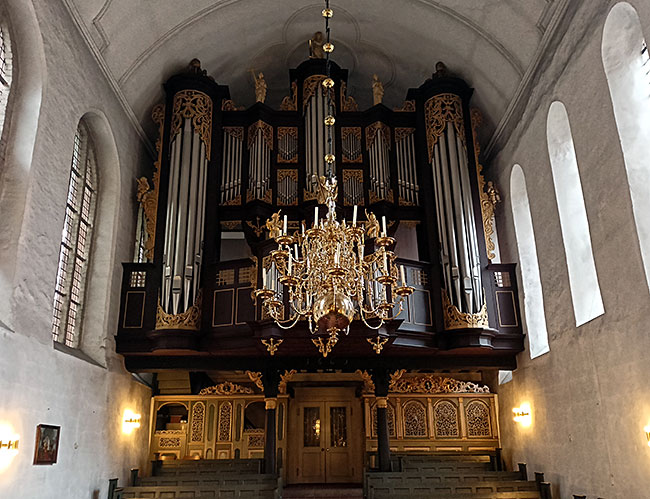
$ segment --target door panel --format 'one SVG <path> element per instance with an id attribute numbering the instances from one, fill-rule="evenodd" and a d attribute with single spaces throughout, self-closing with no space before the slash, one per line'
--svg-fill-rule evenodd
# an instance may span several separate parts
<path id="1" fill-rule="evenodd" d="M 305 483 L 321 483 L 325 481 L 325 469 L 322 428 L 321 416 L 323 412 L 322 404 L 301 404 L 300 412 L 302 424 L 302 435 L 299 468 L 297 474 Z"/>
<path id="2" fill-rule="evenodd" d="M 292 419 L 289 429 L 289 450 L 292 454 L 288 471 L 288 483 L 361 483 L 362 465 L 361 441 L 363 432 L 359 400 L 354 398 L 354 392 L 350 392 L 348 399 L 344 390 L 304 389 L 297 397 L 291 410 Z"/>

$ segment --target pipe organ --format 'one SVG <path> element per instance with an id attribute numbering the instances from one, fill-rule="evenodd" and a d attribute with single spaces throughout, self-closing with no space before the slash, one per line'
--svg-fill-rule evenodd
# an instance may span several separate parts
<path id="1" fill-rule="evenodd" d="M 330 72 L 334 85 L 325 89 L 325 60 L 313 58 L 290 71 L 290 92 L 278 110 L 260 101 L 245 110 L 232 102 L 227 86 L 217 84 L 194 60 L 187 72 L 174 76 L 167 82 L 165 108 L 156 108 L 160 134 L 152 186 L 141 179 L 139 190 L 147 235 L 137 246 L 147 248 L 147 262 L 125 263 L 117 346 L 127 356 L 170 349 L 234 358 L 250 354 L 310 357 L 314 349 L 301 346 L 310 335 L 305 325 L 303 337 L 272 325 L 250 293 L 278 271 L 269 255 L 273 245 L 266 237 L 265 223 L 280 207 L 289 234 L 309 228 L 327 210 L 318 204 L 316 178 L 326 172 L 327 130 L 325 116 L 335 116 L 332 138 L 341 217 L 351 221 L 357 206 L 359 222 L 366 222 L 365 209 L 394 222 L 384 230 L 397 239 L 396 264 L 403 265 L 408 284 L 413 287 L 400 320 L 386 326 L 384 356 L 436 355 L 437 351 L 471 348 L 486 355 L 522 350 L 523 340 L 514 265 L 495 262 L 494 207 L 486 193 L 477 139 L 477 111 L 470 108 L 472 90 L 463 80 L 439 72 L 417 88 L 409 89 L 403 106 L 392 110 L 380 103 L 362 112 L 346 91 L 348 72 L 331 61 Z M 375 356 L 366 339 L 378 336 L 354 320 L 346 348 L 337 349 L 337 355 Z M 246 251 L 240 249 L 236 261 L 221 255 L 222 241 L 245 237 Z M 232 237 L 222 238 L 224 232 L 237 232 Z M 284 307 L 290 307 L 286 290 L 285 295 Z"/>

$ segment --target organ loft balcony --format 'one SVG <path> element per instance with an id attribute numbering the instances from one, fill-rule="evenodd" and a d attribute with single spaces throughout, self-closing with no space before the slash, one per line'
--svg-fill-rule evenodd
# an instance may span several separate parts
<path id="1" fill-rule="evenodd" d="M 139 179 L 139 261 L 124 264 L 116 348 L 131 370 L 165 368 L 208 368 L 218 361 L 222 368 L 288 364 L 295 368 L 397 366 L 441 368 L 451 366 L 515 368 L 515 355 L 524 349 L 515 264 L 499 263 L 494 213 L 498 206 L 498 194 L 484 178 L 478 138 L 481 116 L 471 105 L 472 90 L 463 80 L 449 74 L 443 63 L 423 85 L 409 90 L 402 106 L 391 110 L 381 103 L 381 82 L 374 83 L 375 105 L 363 112 L 346 92 L 347 70 L 314 57 L 290 71 L 287 96 L 278 110 L 265 105 L 266 83 L 261 75 L 255 75 L 257 103 L 244 110 L 231 100 L 228 87 L 217 83 L 193 60 L 186 72 L 171 77 L 165 85 L 166 100 L 154 108 L 153 119 L 159 134 L 151 177 Z M 303 227 L 310 228 L 328 209 L 318 197 L 318 179 L 327 175 L 328 162 L 322 160 L 330 143 L 334 159 L 330 173 L 338 185 L 335 211 L 337 219 L 351 221 L 357 213 L 360 226 L 368 228 L 369 219 L 386 220 L 385 235 L 396 240 L 388 249 L 412 293 L 404 298 L 401 313 L 373 329 L 378 319 L 359 320 L 359 312 L 326 358 L 314 345 L 324 332 L 311 330 L 304 319 L 288 330 L 271 317 L 257 291 L 274 278 L 273 251 L 279 247 L 269 230 L 274 213 L 286 218 L 286 234 L 297 237 Z M 288 290 L 281 287 L 273 289 L 287 318 L 292 310 Z M 364 245 L 367 254 L 378 249 L 378 234 L 367 233 Z M 322 85 L 329 76 L 333 85 Z"/>

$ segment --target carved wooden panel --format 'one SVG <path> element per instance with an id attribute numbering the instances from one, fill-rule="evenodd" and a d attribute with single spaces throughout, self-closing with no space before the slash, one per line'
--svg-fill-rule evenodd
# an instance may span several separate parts
<path id="1" fill-rule="evenodd" d="M 490 418 L 490 411 L 488 406 L 485 402 L 478 400 L 474 400 L 465 405 L 467 431 L 468 437 L 490 437 L 492 434 Z"/>
<path id="2" fill-rule="evenodd" d="M 403 408 L 404 434 L 405 437 L 427 437 L 427 423 L 426 410 L 423 404 L 418 401 L 413 400 L 406 403 Z"/>
<path id="3" fill-rule="evenodd" d="M 199 401 L 194 404 L 192 408 L 190 442 L 202 442 L 204 433 L 205 408 L 205 404 Z"/>
<path id="4" fill-rule="evenodd" d="M 451 401 L 443 400 L 437 403 L 434 407 L 434 426 L 436 438 L 455 438 L 459 436 L 459 421 L 457 408 Z"/>

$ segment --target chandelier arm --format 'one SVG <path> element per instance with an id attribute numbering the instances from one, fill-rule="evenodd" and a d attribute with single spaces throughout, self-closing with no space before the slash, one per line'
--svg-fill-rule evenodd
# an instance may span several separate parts
<path id="1" fill-rule="evenodd" d="M 284 326 L 283 323 L 286 323 L 292 320 L 284 321 L 280 322 L 279 320 L 275 319 L 274 319 L 277 326 L 284 330 L 287 330 L 293 328 L 297 323 L 300 317 L 299 315 L 296 315 L 294 321 L 293 319 L 293 323 L 288 326 Z"/>
<path id="2" fill-rule="evenodd" d="M 359 314 L 363 323 L 370 329 L 373 330 L 378 330 L 384 325 L 384 321 L 385 322 L 383 318 L 380 318 L 380 322 L 378 326 L 374 327 L 372 326 L 367 322 L 365 317 L 364 314 Z"/>

